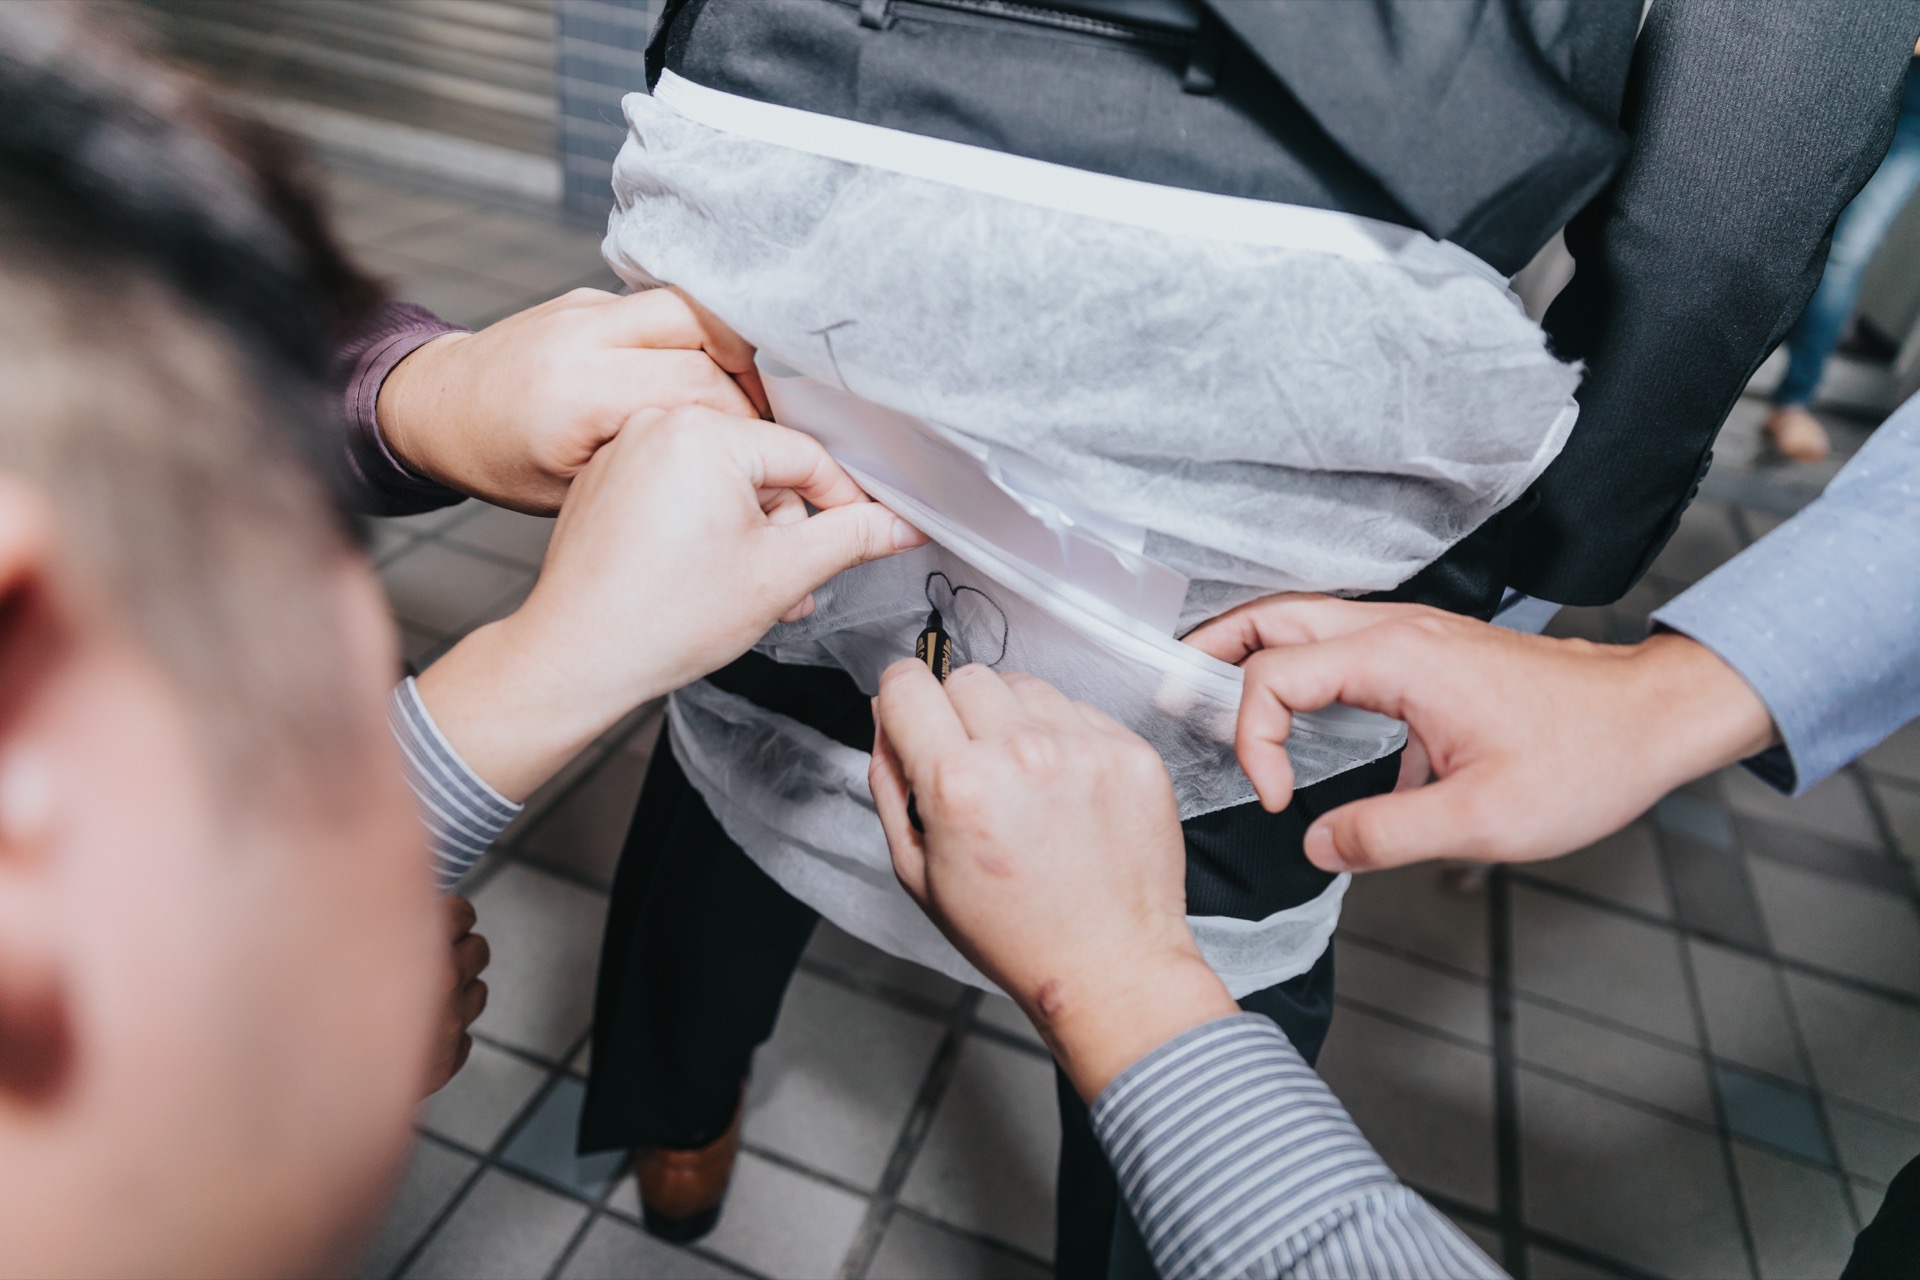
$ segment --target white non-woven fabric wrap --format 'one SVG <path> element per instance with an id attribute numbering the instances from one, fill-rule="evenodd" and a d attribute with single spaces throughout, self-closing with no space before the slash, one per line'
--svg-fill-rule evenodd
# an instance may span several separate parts
<path id="1" fill-rule="evenodd" d="M 780 364 L 797 397 L 811 386 L 902 414 L 977 462 L 1003 492 L 1061 533 L 1063 574 L 1005 554 L 1007 540 L 903 489 L 869 485 L 935 536 L 937 545 L 845 574 L 818 592 L 814 616 L 773 632 L 760 647 L 783 661 L 841 666 L 869 691 L 885 662 L 906 655 L 930 601 L 944 609 L 966 657 L 1036 674 L 1114 714 L 1160 749 L 1187 817 L 1250 799 L 1229 744 L 1239 673 L 1174 642 L 1172 631 L 1274 589 L 1356 593 L 1398 585 L 1523 491 L 1557 453 L 1573 424 L 1577 370 L 1556 360 L 1497 274 L 1467 254 L 1408 230 L 1336 213 L 1162 188 L 721 95 L 667 74 L 653 96 L 630 95 L 605 256 L 630 284 L 680 286 Z M 857 937 L 970 982 L 986 985 L 895 885 L 865 780 L 866 755 L 703 683 L 674 695 L 670 722 L 675 753 L 729 835 L 782 885 Z M 1238 995 L 1304 972 L 1327 946 L 1345 878 L 1313 901 L 1261 921 L 1195 920 L 1202 948 Z M 1388 753 L 1403 741 L 1398 725 L 1339 709 L 1298 724 L 1290 750 L 1302 785 Z M 1137 589 L 1125 617 L 1126 582 L 1074 581 L 1090 547 Z"/>

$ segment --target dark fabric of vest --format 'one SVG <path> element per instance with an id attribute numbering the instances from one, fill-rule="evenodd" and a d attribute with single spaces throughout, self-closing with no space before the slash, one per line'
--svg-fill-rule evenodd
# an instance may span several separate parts
<path id="1" fill-rule="evenodd" d="M 756 99 L 1165 185 L 1342 210 L 1413 226 L 1469 248 L 1507 274 L 1519 269 L 1604 183 L 1626 150 L 1613 121 L 1633 42 L 1638 0 L 1523 8 L 1514 0 L 1384 0 L 1357 5 L 1295 0 L 1089 0 L 1014 6 L 991 0 L 895 1 L 863 7 L 855 0 L 684 0 L 665 23 L 657 61 L 702 84 Z"/>

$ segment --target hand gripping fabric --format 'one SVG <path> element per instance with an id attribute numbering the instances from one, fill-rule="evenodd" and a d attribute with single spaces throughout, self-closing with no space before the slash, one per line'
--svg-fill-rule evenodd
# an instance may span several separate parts
<path id="1" fill-rule="evenodd" d="M 887 663 L 908 655 L 931 605 L 942 609 L 962 660 L 1034 674 L 1116 716 L 1160 751 L 1186 818 L 1252 799 L 1230 748 L 1241 673 L 1175 641 L 1178 629 L 1271 590 L 1365 591 L 1397 585 L 1522 492 L 1556 454 L 1572 425 L 1578 371 L 1555 360 L 1497 275 L 1469 255 L 1408 230 L 1339 214 L 1150 186 L 717 94 L 667 74 L 652 97 L 631 95 L 606 256 L 634 286 L 678 285 L 757 345 L 777 419 L 818 435 L 866 488 L 934 538 L 933 546 L 847 572 L 818 591 L 812 617 L 774 629 L 759 647 L 782 662 L 839 666 L 870 692 Z M 668 719 L 676 755 L 728 834 L 782 885 L 851 933 L 967 982 L 989 985 L 928 923 L 895 882 L 866 783 L 866 755 L 709 685 L 676 693 Z M 1259 921 L 1195 918 L 1201 948 L 1237 996 L 1303 973 L 1326 948 L 1347 882 L 1343 876 L 1316 900 Z M 1389 753 L 1405 739 L 1397 722 L 1338 707 L 1297 720 L 1289 748 L 1301 786 Z"/>

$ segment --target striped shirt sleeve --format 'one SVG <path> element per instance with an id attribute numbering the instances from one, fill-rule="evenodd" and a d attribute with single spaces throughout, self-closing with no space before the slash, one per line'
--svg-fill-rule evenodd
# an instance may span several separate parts
<path id="1" fill-rule="evenodd" d="M 395 688 L 389 703 L 389 723 L 402 754 L 407 779 L 417 799 L 429 833 L 437 882 L 443 891 L 448 890 L 479 860 L 523 807 L 505 798 L 472 772 L 441 733 L 418 694 L 415 680 L 409 676 Z"/>
<path id="2" fill-rule="evenodd" d="M 1124 1071 L 1097 1099 L 1091 1117 L 1163 1280 L 1227 1277 L 1339 1277 L 1462 1278 L 1501 1277 L 1503 1272 L 1427 1202 L 1398 1182 L 1327 1087 L 1271 1021 L 1257 1014 L 1242 1014 L 1206 1023 L 1163 1045 Z"/>

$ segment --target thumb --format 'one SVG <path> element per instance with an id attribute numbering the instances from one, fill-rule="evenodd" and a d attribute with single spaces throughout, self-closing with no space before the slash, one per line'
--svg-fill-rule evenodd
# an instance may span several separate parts
<path id="1" fill-rule="evenodd" d="M 871 501 L 851 503 L 823 510 L 799 522 L 775 527 L 770 531 L 780 538 L 785 569 L 794 579 L 790 584 L 796 595 L 813 590 L 843 570 L 925 544 L 928 538 L 882 505 Z"/>
<path id="2" fill-rule="evenodd" d="M 1515 808 L 1492 802 L 1490 778 L 1477 771 L 1465 771 L 1423 788 L 1389 793 L 1342 805 L 1316 820 L 1305 835 L 1304 848 L 1310 862 L 1325 871 L 1373 871 L 1444 858 L 1486 862 L 1511 860 L 1518 856 L 1511 839 Z"/>

